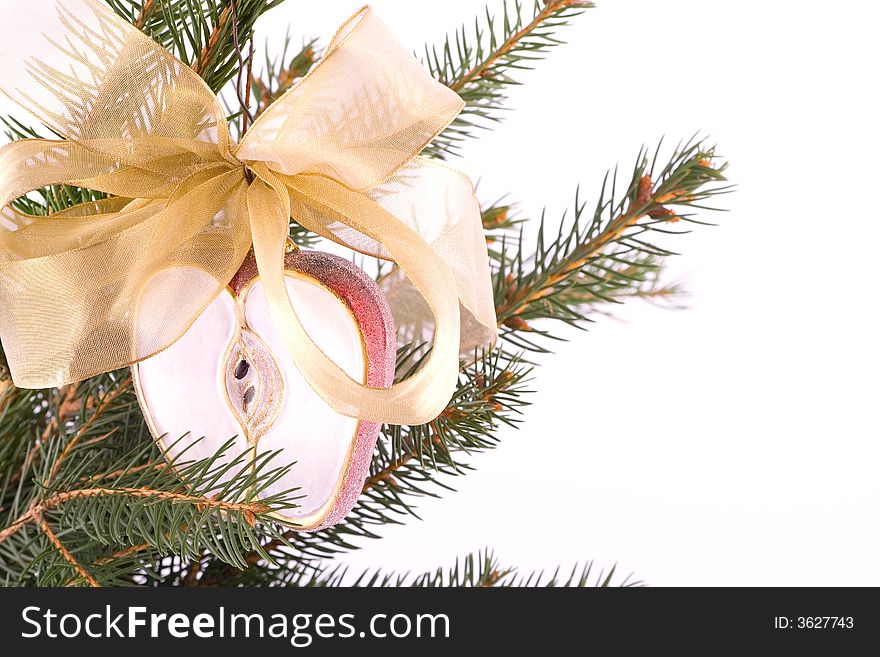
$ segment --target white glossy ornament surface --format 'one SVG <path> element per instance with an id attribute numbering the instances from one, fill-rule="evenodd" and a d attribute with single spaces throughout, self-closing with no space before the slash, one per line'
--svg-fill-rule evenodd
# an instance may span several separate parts
<path id="1" fill-rule="evenodd" d="M 310 387 L 293 364 L 269 316 L 259 278 L 236 299 L 228 290 L 219 295 L 180 339 L 166 350 L 134 366 L 138 395 L 150 428 L 170 457 L 185 462 L 211 457 L 229 439 L 237 435 L 234 445 L 220 462 L 225 463 L 255 446 L 257 454 L 282 450 L 270 463 L 270 469 L 292 464 L 290 471 L 262 493 L 267 496 L 297 487 L 297 508 L 283 510 L 283 516 L 289 520 L 308 519 L 310 525 L 325 515 L 333 506 L 355 446 L 359 421 L 336 413 Z M 286 282 L 293 306 L 313 340 L 348 374 L 357 381 L 366 382 L 366 359 L 363 337 L 350 308 L 331 291 L 310 276 L 290 274 Z M 283 389 L 266 391 L 269 395 L 281 393 L 280 408 L 268 427 L 261 426 L 258 434 L 247 437 L 247 422 L 231 403 L 226 371 L 234 369 L 241 326 L 255 333 L 268 349 L 283 379 Z"/>
<path id="2" fill-rule="evenodd" d="M 258 453 L 284 449 L 283 462 L 296 461 L 288 473 L 267 489 L 267 494 L 278 493 L 298 485 L 305 497 L 297 502 L 302 506 L 294 511 L 297 516 L 310 515 L 320 510 L 334 492 L 353 446 L 359 420 L 338 414 L 320 398 L 291 364 L 279 364 L 284 382 L 285 392 L 280 413 L 271 428 L 258 440 Z M 332 292 L 310 280 L 288 277 L 287 286 L 293 305 L 309 335 L 330 358 L 355 380 L 365 382 L 365 357 L 361 334 L 350 311 Z M 277 331 L 269 318 L 261 283 L 257 281 L 247 295 L 245 305 L 248 324 L 276 356 L 276 361 L 284 358 L 286 350 Z"/>
<path id="3" fill-rule="evenodd" d="M 247 450 L 247 443 L 240 426 L 226 399 L 225 384 L 221 376 L 225 354 L 237 328 L 233 297 L 225 291 L 208 306 L 184 335 L 169 348 L 135 366 L 140 398 L 150 428 L 157 437 L 163 436 L 161 442 L 171 458 L 182 462 L 200 460 L 213 456 L 224 442 L 236 436 L 235 442 L 220 462 L 226 463 Z"/>

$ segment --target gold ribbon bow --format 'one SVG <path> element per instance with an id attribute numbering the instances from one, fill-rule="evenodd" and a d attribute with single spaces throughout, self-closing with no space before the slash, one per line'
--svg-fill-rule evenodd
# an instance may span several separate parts
<path id="1" fill-rule="evenodd" d="M 495 340 L 495 319 L 486 245 L 473 188 L 465 176 L 416 154 L 462 110 L 461 98 L 430 77 L 366 7 L 339 29 L 318 66 L 259 117 L 239 144 L 233 144 L 219 100 L 195 72 L 95 0 L 31 0 L 26 16 L 43 34 L 17 23 L 0 26 L 2 91 L 64 139 L 25 139 L 3 147 L 0 157 L 0 333 L 15 384 L 24 387 L 58 386 L 131 364 L 161 351 L 177 340 L 227 284 L 253 245 L 271 315 L 297 368 L 318 394 L 338 412 L 370 421 L 409 424 L 428 422 L 446 406 L 456 384 L 459 354 Z M 283 264 L 290 217 L 309 229 L 366 254 L 393 260 L 424 299 L 433 317 L 433 348 L 417 373 L 387 389 L 373 389 L 351 379 L 312 342 L 294 312 L 284 283 Z M 106 200 L 84 203 L 47 217 L 23 215 L 7 205 L 23 194 L 58 182 L 111 194 Z M 390 296 L 409 298 L 397 288 Z"/>

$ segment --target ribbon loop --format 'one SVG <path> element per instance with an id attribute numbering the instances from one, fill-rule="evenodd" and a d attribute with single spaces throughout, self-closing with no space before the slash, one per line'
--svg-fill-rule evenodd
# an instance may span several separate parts
<path id="1" fill-rule="evenodd" d="M 362 190 L 375 186 L 396 171 L 418 153 L 459 114 L 465 104 L 456 93 L 428 76 L 414 57 L 398 43 L 368 6 L 358 12 L 340 28 L 320 61 L 302 80 L 266 109 L 250 128 L 236 151 L 236 156 L 243 161 L 260 161 L 279 174 L 291 175 L 311 173 L 329 177 L 353 189 Z"/>
<path id="2" fill-rule="evenodd" d="M 21 20 L 0 22 L 0 70 L 4 71 L 0 91 L 41 123 L 69 140 L 79 142 L 91 141 L 102 154 L 132 166 L 142 166 L 146 160 L 156 160 L 158 147 L 165 149 L 165 155 L 176 156 L 181 149 L 168 147 L 175 140 L 194 143 L 202 156 L 210 153 L 217 158 L 229 158 L 229 137 L 224 110 L 204 81 L 192 70 L 143 33 L 116 15 L 98 0 L 30 0 Z"/>

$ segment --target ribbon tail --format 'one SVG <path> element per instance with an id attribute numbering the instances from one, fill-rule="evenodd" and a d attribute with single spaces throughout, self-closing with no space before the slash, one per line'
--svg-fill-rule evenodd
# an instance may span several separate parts
<path id="1" fill-rule="evenodd" d="M 263 166 L 255 168 L 260 178 L 249 187 L 247 198 L 255 256 L 271 318 L 278 329 L 297 368 L 318 395 L 339 413 L 364 420 L 394 424 L 422 424 L 430 421 L 442 412 L 454 392 L 458 374 L 458 351 L 460 324 L 458 301 L 452 272 L 414 231 L 362 195 L 320 177 L 299 177 L 294 181 L 302 187 L 295 191 L 297 199 L 320 205 L 323 212 L 358 216 L 363 223 L 358 228 L 381 237 L 401 267 L 410 274 L 414 284 L 425 297 L 435 317 L 435 332 L 433 348 L 417 372 L 389 388 L 372 388 L 353 380 L 315 344 L 303 327 L 290 301 L 284 278 L 283 265 L 289 218 L 289 200 L 285 187 Z"/>
<path id="2" fill-rule="evenodd" d="M 454 274 L 461 311 L 460 357 L 470 363 L 481 351 L 490 349 L 497 339 L 497 322 L 488 252 L 479 203 L 470 180 L 463 174 L 443 164 L 416 156 L 404 167 L 381 185 L 367 191 L 366 195 L 380 206 L 412 227 L 448 265 Z M 434 329 L 430 310 L 424 300 L 401 270 L 396 267 L 378 282 L 392 309 L 401 341 L 419 344 L 429 341 Z M 360 236 L 350 231 L 336 231 L 350 240 L 357 240 Z M 380 256 L 384 251 L 384 245 L 376 244 Z"/>

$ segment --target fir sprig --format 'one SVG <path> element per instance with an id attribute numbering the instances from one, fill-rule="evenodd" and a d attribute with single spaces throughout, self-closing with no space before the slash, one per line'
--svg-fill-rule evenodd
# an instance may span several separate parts
<path id="1" fill-rule="evenodd" d="M 632 296 L 667 297 L 676 292 L 676 287 L 659 284 L 658 276 L 663 258 L 674 254 L 654 239 L 659 236 L 689 232 L 675 227 L 679 222 L 700 223 L 690 209 L 705 209 L 704 201 L 730 191 L 723 174 L 726 165 L 718 161 L 714 149 L 703 142 L 692 140 L 676 148 L 664 165 L 660 160 L 661 146 L 650 158 L 644 150 L 640 152 L 626 188 L 619 194 L 617 170 L 606 177 L 591 217 L 586 218 L 586 206 L 576 193 L 572 221 L 561 221 L 556 235 L 548 239 L 543 215 L 538 229 L 536 252 L 526 256 L 522 234 L 512 247 L 503 244 L 494 275 L 496 315 L 504 338 L 519 348 L 542 351 L 544 347 L 533 338 L 552 335 L 535 324 L 536 320 L 553 319 L 580 326 L 588 319 L 585 310 L 593 303 L 617 302 Z"/>
<path id="2" fill-rule="evenodd" d="M 500 19 L 495 16 L 487 5 L 484 17 L 476 19 L 472 28 L 463 25 L 439 47 L 426 45 L 424 61 L 432 75 L 458 93 L 466 103 L 465 108 L 452 124 L 427 147 L 426 153 L 440 158 L 456 152 L 464 139 L 472 135 L 475 128 L 486 127 L 500 118 L 499 113 L 505 106 L 508 88 L 519 84 L 518 75 L 524 70 L 531 69 L 552 47 L 565 43 L 559 39 L 558 31 L 586 9 L 594 6 L 592 2 L 577 0 L 535 0 L 531 14 L 527 15 L 521 0 L 504 0 Z"/>
<path id="3" fill-rule="evenodd" d="M 232 1 L 236 2 L 237 26 L 239 34 L 246 35 L 252 32 L 255 22 L 265 12 L 280 4 L 285 0 L 104 0 L 111 8 L 128 21 L 136 25 L 148 35 L 191 67 L 202 76 L 213 91 L 218 92 L 238 71 L 238 60 L 233 41 Z"/>
<path id="4" fill-rule="evenodd" d="M 260 544 L 275 532 L 270 510 L 295 506 L 295 490 L 261 498 L 257 495 L 282 476 L 286 469 L 270 467 L 271 454 L 252 465 L 246 454 L 230 458 L 228 445 L 210 459 L 186 463 L 184 454 L 170 467 L 149 438 L 128 380 L 104 375 L 57 394 L 5 388 L 0 397 L 3 413 L 47 408 L 38 442 L 33 440 L 33 423 L 18 431 L 16 425 L 3 421 L 0 444 L 18 449 L 0 451 L 0 463 L 7 475 L 0 496 L 0 573 L 9 583 L 51 585 L 70 583 L 101 584 L 118 583 L 112 574 L 121 560 L 139 559 L 139 568 L 160 576 L 152 566 L 157 555 L 193 556 L 207 549 L 218 559 L 244 567 L 243 555 L 261 549 Z M 57 401 L 45 408 L 39 400 L 48 394 Z"/>
<path id="5" fill-rule="evenodd" d="M 288 569 L 274 571 L 274 579 L 270 585 L 296 587 L 329 587 L 342 586 L 365 587 L 409 587 L 426 588 L 449 587 L 480 588 L 529 587 L 638 587 L 644 584 L 630 575 L 621 577 L 614 566 L 607 570 L 597 568 L 593 562 L 573 566 L 569 569 L 558 568 L 548 574 L 542 571 L 523 574 L 516 567 L 504 566 L 493 552 L 487 549 L 475 554 L 469 554 L 455 561 L 450 568 L 440 568 L 418 574 L 387 571 L 380 569 L 368 570 L 355 576 L 346 568 L 332 565 L 312 566 L 295 565 Z"/>
<path id="6" fill-rule="evenodd" d="M 518 215 L 515 205 L 506 201 L 505 196 L 492 202 L 483 204 L 481 210 L 481 219 L 487 242 L 490 245 L 490 255 L 497 255 L 491 250 L 491 246 L 495 243 L 504 232 L 515 228 L 526 221 Z"/>

